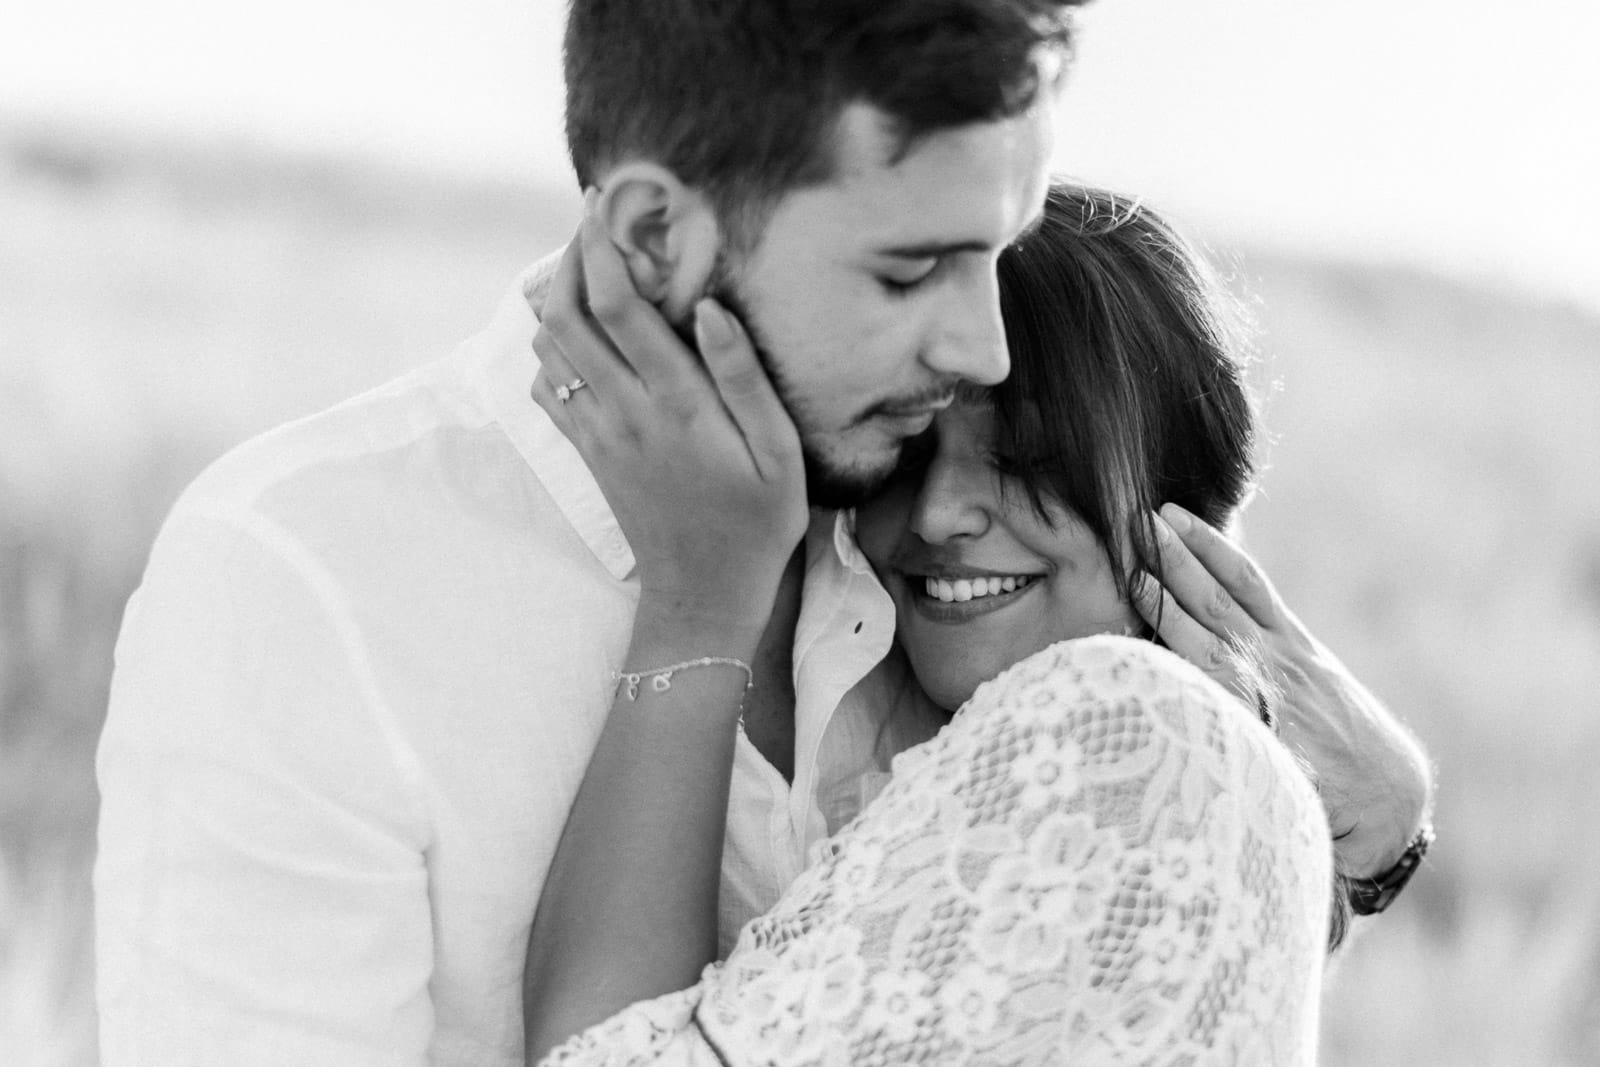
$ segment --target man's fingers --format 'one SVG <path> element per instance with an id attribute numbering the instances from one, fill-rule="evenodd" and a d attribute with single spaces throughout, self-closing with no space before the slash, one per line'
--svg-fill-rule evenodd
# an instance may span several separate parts
<path id="1" fill-rule="evenodd" d="M 1161 584 L 1148 574 L 1141 574 L 1135 579 L 1133 602 L 1139 613 L 1156 631 L 1168 648 L 1211 674 L 1230 670 L 1233 664 L 1233 651 L 1226 638 L 1196 621 Z"/>
<path id="2" fill-rule="evenodd" d="M 1148 574 L 1137 574 L 1133 582 L 1133 605 L 1140 615 L 1156 632 L 1169 649 L 1197 666 L 1225 686 L 1238 690 L 1239 662 L 1228 639 L 1196 621 L 1161 584 Z"/>
<path id="3" fill-rule="evenodd" d="M 708 370 L 724 405 L 738 427 L 763 473 L 768 473 L 767 463 L 799 457 L 798 433 L 760 362 L 748 334 L 734 316 L 713 299 L 705 297 L 695 308 L 695 337 Z"/>
<path id="4" fill-rule="evenodd" d="M 1282 603 L 1267 576 L 1250 556 L 1212 527 L 1176 504 L 1167 503 L 1161 508 L 1160 515 L 1193 555 L 1239 605 L 1260 625 L 1270 627 L 1278 625 L 1282 617 Z"/>

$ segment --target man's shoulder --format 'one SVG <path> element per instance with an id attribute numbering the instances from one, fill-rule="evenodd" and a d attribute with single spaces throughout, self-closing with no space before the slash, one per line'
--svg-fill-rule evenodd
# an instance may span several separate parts
<path id="1" fill-rule="evenodd" d="M 594 597 L 596 587 L 624 579 L 632 564 L 620 532 L 577 454 L 527 394 L 537 368 L 530 344 L 533 320 L 521 283 L 506 296 L 491 323 L 447 357 L 327 409 L 264 433 L 236 447 L 211 465 L 181 495 L 158 538 L 146 574 L 147 586 L 205 587 L 235 596 L 248 582 L 239 572 L 249 563 L 360 610 L 373 626 L 432 613 L 444 620 L 443 603 L 477 611 L 485 603 L 502 606 L 509 588 L 565 591 L 578 601 Z"/>
<path id="2" fill-rule="evenodd" d="M 323 410 L 285 423 L 238 444 L 208 466 L 184 491 L 174 508 L 174 516 L 202 514 L 221 519 L 273 512 L 298 503 L 313 506 L 317 501 L 346 511 L 359 504 L 362 494 L 349 495 L 351 489 L 383 483 L 390 494 L 408 479 L 395 477 L 404 467 L 403 456 L 421 451 L 442 437 L 481 433 L 492 421 L 465 389 L 457 388 L 447 364 L 435 364 L 417 370 Z M 448 462 L 447 453 L 434 452 L 434 463 Z"/>
<path id="3" fill-rule="evenodd" d="M 334 511 L 347 516 L 369 509 L 374 520 L 403 514 L 408 502 L 448 515 L 438 497 L 449 496 L 457 509 L 477 497 L 505 495 L 503 483 L 535 480 L 529 463 L 539 450 L 530 444 L 529 426 L 542 416 L 524 393 L 536 370 L 528 343 L 531 333 L 526 294 L 554 268 L 551 256 L 524 271 L 486 327 L 457 346 L 452 353 L 321 411 L 278 426 L 240 444 L 212 463 L 182 494 L 173 515 L 204 514 L 216 517 Z"/>

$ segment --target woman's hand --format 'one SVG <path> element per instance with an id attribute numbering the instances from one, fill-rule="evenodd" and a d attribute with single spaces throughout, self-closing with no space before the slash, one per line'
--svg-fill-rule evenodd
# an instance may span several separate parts
<path id="1" fill-rule="evenodd" d="M 596 221 L 587 215 L 556 273 L 533 345 L 542 363 L 531 394 L 579 451 L 620 523 L 640 568 L 644 605 L 712 626 L 765 624 L 784 567 L 804 533 L 808 518 L 799 438 L 740 323 L 713 299 L 701 300 L 693 326 L 698 355 L 684 343 L 655 308 L 637 294 L 625 264 Z"/>
<path id="2" fill-rule="evenodd" d="M 1134 605 L 1171 649 L 1191 661 L 1255 709 L 1264 695 L 1287 744 L 1305 754 L 1315 770 L 1344 873 L 1368 878 L 1392 867 L 1423 822 L 1431 805 L 1431 774 L 1427 760 L 1414 739 L 1289 610 L 1262 569 L 1245 552 L 1186 510 L 1168 503 L 1156 519 L 1165 588 L 1147 580 L 1136 591 Z M 1266 675 L 1266 689 L 1249 661 L 1255 660 Z"/>

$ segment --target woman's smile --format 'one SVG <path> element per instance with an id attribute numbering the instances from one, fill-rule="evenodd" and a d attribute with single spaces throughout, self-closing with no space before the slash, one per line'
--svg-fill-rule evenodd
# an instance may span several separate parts
<path id="1" fill-rule="evenodd" d="M 908 468 L 878 498 L 857 510 L 857 541 L 896 602 L 898 637 L 925 691 L 938 705 L 954 711 L 980 684 L 1008 666 L 1054 642 L 1099 633 L 1122 633 L 1139 619 L 1120 594 L 1116 572 L 1102 543 L 1072 512 L 1052 502 L 1045 512 L 1031 504 L 1025 491 L 998 470 L 993 459 L 993 411 L 983 402 L 958 402 L 936 416 L 918 467 Z"/>
<path id="2" fill-rule="evenodd" d="M 976 573 L 972 574 L 900 574 L 907 604 L 917 615 L 936 623 L 960 624 L 1013 605 L 1037 585 L 1040 574 L 1016 574 Z"/>

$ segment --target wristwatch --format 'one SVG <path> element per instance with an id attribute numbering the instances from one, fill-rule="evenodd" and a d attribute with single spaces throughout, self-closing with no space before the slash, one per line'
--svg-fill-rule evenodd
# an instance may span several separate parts
<path id="1" fill-rule="evenodd" d="M 1410 880 L 1436 837 L 1431 824 L 1424 824 L 1395 864 L 1388 871 L 1371 878 L 1351 879 L 1349 888 L 1350 902 L 1355 914 L 1364 916 L 1380 913 L 1388 907 Z"/>

